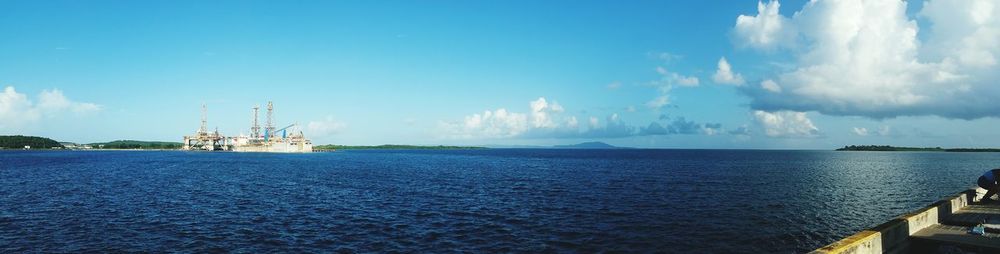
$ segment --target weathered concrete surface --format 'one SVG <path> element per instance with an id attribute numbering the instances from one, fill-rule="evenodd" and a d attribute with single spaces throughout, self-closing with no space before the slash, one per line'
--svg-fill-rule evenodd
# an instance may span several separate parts
<path id="1" fill-rule="evenodd" d="M 871 230 L 865 230 L 834 243 L 823 247 L 810 253 L 843 253 L 847 254 L 862 253 L 882 253 L 882 238 L 880 232 Z"/>
<path id="2" fill-rule="evenodd" d="M 968 233 L 970 228 L 963 226 L 941 225 L 939 224 L 920 231 L 911 236 L 914 240 L 922 242 L 924 246 L 932 246 L 927 248 L 931 248 L 944 245 L 953 246 L 974 253 L 1000 253 L 1000 234 L 994 233 L 987 233 L 983 235 L 972 235 Z"/>
<path id="3" fill-rule="evenodd" d="M 840 253 L 849 254 L 872 253 L 910 253 L 914 240 L 914 235 L 941 235 L 940 228 L 942 222 L 952 218 L 956 214 L 962 214 L 973 200 L 978 201 L 985 191 L 969 190 L 934 203 L 926 207 L 909 214 L 904 215 L 872 228 L 858 233 L 836 242 L 813 251 L 812 253 Z M 953 237 L 960 237 L 956 234 L 947 234 L 948 238 Z M 925 237 L 920 239 L 934 241 Z M 1000 239 L 995 239 L 999 245 Z"/>

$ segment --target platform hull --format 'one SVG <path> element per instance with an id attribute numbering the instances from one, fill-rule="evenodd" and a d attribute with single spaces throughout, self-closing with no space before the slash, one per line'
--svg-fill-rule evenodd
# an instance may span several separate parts
<path id="1" fill-rule="evenodd" d="M 312 144 L 304 143 L 270 143 L 272 144 L 260 145 L 248 145 L 234 146 L 231 150 L 238 152 L 264 152 L 287 153 L 304 153 L 313 152 Z"/>

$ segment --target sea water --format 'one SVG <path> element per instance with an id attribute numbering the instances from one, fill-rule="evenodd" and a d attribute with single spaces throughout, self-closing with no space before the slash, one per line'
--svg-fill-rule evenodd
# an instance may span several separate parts
<path id="1" fill-rule="evenodd" d="M 149 151 L 0 151 L 0 252 L 276 252 L 582 252 L 783 253 L 806 252 L 973 186 L 977 176 L 988 169 L 1000 167 L 999 153 L 788 151 L 738 150 L 641 150 L 484 149 L 480 150 L 364 150 L 303 154 Z"/>

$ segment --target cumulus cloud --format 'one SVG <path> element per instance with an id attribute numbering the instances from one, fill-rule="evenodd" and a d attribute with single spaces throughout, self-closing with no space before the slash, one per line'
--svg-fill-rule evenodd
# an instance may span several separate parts
<path id="1" fill-rule="evenodd" d="M 560 113 L 565 110 L 557 102 L 548 103 L 545 98 L 538 98 L 537 100 L 530 102 L 531 110 L 531 114 L 530 112 L 532 126 L 536 128 L 553 128 L 559 126 L 552 120 L 551 114 L 556 113 Z"/>
<path id="2" fill-rule="evenodd" d="M 77 113 L 85 113 L 97 111 L 101 109 L 101 106 L 91 103 L 74 102 L 65 97 L 62 91 L 57 89 L 51 90 L 43 90 L 39 95 L 39 100 L 37 106 L 38 109 L 50 113 L 65 111 L 71 111 Z M 12 92 L 13 92 L 13 87 L 9 87 Z"/>
<path id="3" fill-rule="evenodd" d="M 992 0 L 936 0 L 926 2 L 919 13 L 930 24 L 923 30 L 914 18 L 906 14 L 906 1 L 884 0 L 835 1 L 817 0 L 809 2 L 790 18 L 780 15 L 778 2 L 758 3 L 758 14 L 754 16 L 738 16 L 734 31 L 738 45 L 764 50 L 785 49 L 792 55 L 794 63 L 790 70 L 779 69 L 760 86 L 744 86 L 741 90 L 751 97 L 751 108 L 770 112 L 786 110 L 803 112 L 814 111 L 830 115 L 854 115 L 880 119 L 900 116 L 935 115 L 950 118 L 969 119 L 1000 116 L 1000 106 L 994 99 L 1000 96 L 1000 86 L 995 86 L 1000 74 L 996 59 L 1000 52 L 1000 4 Z M 926 36 L 918 36 L 919 31 L 927 31 Z"/>
<path id="4" fill-rule="evenodd" d="M 577 138 L 579 137 L 602 138 L 612 138 L 633 136 L 637 134 L 637 128 L 626 123 L 621 119 L 618 114 L 612 114 L 607 117 L 604 125 L 602 126 L 596 121 L 592 121 L 592 125 L 588 130 L 572 135 L 562 136 L 565 137 Z"/>
<path id="5" fill-rule="evenodd" d="M 46 90 L 41 91 L 37 99 L 37 103 L 30 100 L 27 95 L 17 92 L 13 86 L 6 86 L 0 96 L 0 130 L 10 131 L 27 125 L 36 123 L 42 119 L 55 117 L 66 112 L 70 112 L 76 114 L 84 114 L 98 111 L 102 109 L 102 106 L 92 103 L 77 102 L 65 97 L 62 91 L 58 89 Z"/>
<path id="6" fill-rule="evenodd" d="M 775 82 L 772 80 L 768 79 L 761 82 L 760 87 L 761 85 L 761 89 L 763 89 L 769 92 L 774 93 L 781 93 L 782 91 L 781 87 Z"/>
<path id="7" fill-rule="evenodd" d="M 932 20 L 930 31 L 931 36 L 925 49 L 936 58 L 948 58 L 966 67 L 977 68 L 996 67 L 998 54 L 1000 47 L 1000 2 L 987 0 L 935 0 L 926 2 L 919 15 Z"/>
<path id="8" fill-rule="evenodd" d="M 36 121 L 40 116 L 26 95 L 19 93 L 17 93 L 13 87 L 8 86 L 0 96 L 0 123 L 0 127 L 7 127 L 3 124 L 13 124 L 22 121 Z"/>
<path id="9" fill-rule="evenodd" d="M 778 1 L 771 1 L 766 4 L 758 1 L 758 12 L 757 16 L 738 15 L 734 31 L 736 38 L 741 46 L 767 50 L 775 49 L 780 46 L 788 46 L 794 38 L 795 31 L 791 26 L 789 19 L 779 14 L 779 9 L 780 5 Z"/>
<path id="10" fill-rule="evenodd" d="M 565 108 L 554 102 L 550 102 L 543 97 L 527 103 L 531 112 L 525 113 L 511 112 L 502 108 L 496 110 L 473 114 L 465 117 L 463 121 L 442 122 L 441 126 L 445 133 L 444 138 L 473 139 L 534 138 L 612 138 L 650 135 L 701 134 L 713 135 L 721 132 L 721 124 L 700 124 L 681 117 L 674 118 L 670 123 L 663 125 L 655 121 L 646 127 L 638 127 L 627 122 L 617 113 L 613 113 L 602 119 L 595 116 L 588 116 L 583 124 L 576 116 L 564 116 Z"/>
<path id="11" fill-rule="evenodd" d="M 793 138 L 810 138 L 819 136 L 819 130 L 807 116 L 805 112 L 782 111 L 774 112 L 758 111 L 753 111 L 753 115 L 757 122 L 764 130 L 766 135 L 770 137 Z"/>
<path id="12" fill-rule="evenodd" d="M 697 134 L 714 135 L 719 133 L 722 127 L 721 124 L 713 123 L 700 124 L 693 121 L 689 121 L 682 117 L 678 117 L 671 121 L 665 125 L 663 125 L 658 122 L 653 122 L 645 127 L 640 129 L 639 135 L 663 135 L 684 134 L 688 135 Z"/>
<path id="13" fill-rule="evenodd" d="M 713 76 L 713 81 L 718 84 L 741 85 L 745 83 L 745 82 L 741 74 L 733 72 L 731 66 L 728 62 L 724 56 L 718 62 L 717 66 L 717 70 Z"/>
<path id="14" fill-rule="evenodd" d="M 306 128 L 309 134 L 314 137 L 324 137 L 340 133 L 345 127 L 346 129 L 346 124 L 335 120 L 332 116 L 327 116 L 325 119 L 317 121 L 311 121 L 307 123 Z M 407 119 L 408 122 L 411 119 Z"/>
<path id="15" fill-rule="evenodd" d="M 448 137 L 455 138 L 505 138 L 548 135 L 556 133 L 569 133 L 575 131 L 579 123 L 575 116 L 563 117 L 564 108 L 556 102 L 549 102 L 543 96 L 529 103 L 530 113 L 524 113 L 510 112 L 506 109 L 500 108 L 492 111 L 488 110 L 467 116 L 460 122 L 445 122 L 441 124 L 446 131 Z M 593 125 L 596 119 L 591 119 Z"/>
<path id="16" fill-rule="evenodd" d="M 475 114 L 465 117 L 464 121 L 458 125 L 451 125 L 456 128 L 451 131 L 457 133 L 459 137 L 490 137 L 501 138 L 518 136 L 528 130 L 527 115 L 519 113 L 509 113 L 505 108 L 501 108 L 494 111 L 487 110 L 480 114 Z"/>

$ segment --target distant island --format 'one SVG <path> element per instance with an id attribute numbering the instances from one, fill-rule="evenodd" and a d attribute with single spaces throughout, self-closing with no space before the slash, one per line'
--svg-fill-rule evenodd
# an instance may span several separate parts
<path id="1" fill-rule="evenodd" d="M 606 143 L 600 142 L 586 142 L 577 144 L 565 145 L 556 145 L 552 148 L 573 149 L 620 149 L 625 147 L 617 147 Z"/>
<path id="2" fill-rule="evenodd" d="M 80 144 L 69 142 L 58 142 L 49 138 L 33 136 L 11 135 L 13 136 L 0 136 L 0 149 L 72 149 L 76 150 L 89 149 L 138 149 L 167 150 L 180 149 L 183 143 L 177 142 L 148 141 L 126 140 L 119 140 L 108 142 L 103 142 L 84 144 Z"/>
<path id="3" fill-rule="evenodd" d="M 373 150 L 377 149 L 382 150 L 449 150 L 472 149 L 486 149 L 486 147 L 468 146 L 445 146 L 441 145 L 435 146 L 401 145 L 390 144 L 371 146 L 361 146 L 339 145 L 327 144 L 329 145 L 320 145 L 312 147 L 315 150 Z"/>
<path id="4" fill-rule="evenodd" d="M 11 136 L 0 136 L 0 149 L 60 149 L 64 148 L 63 145 L 56 141 L 48 138 L 33 136 L 28 136 L 15 135 Z"/>
<path id="5" fill-rule="evenodd" d="M 1000 149 L 996 148 L 952 148 L 930 147 L 899 147 L 884 145 L 851 145 L 836 149 L 836 151 L 927 151 L 950 152 L 1000 152 Z"/>

